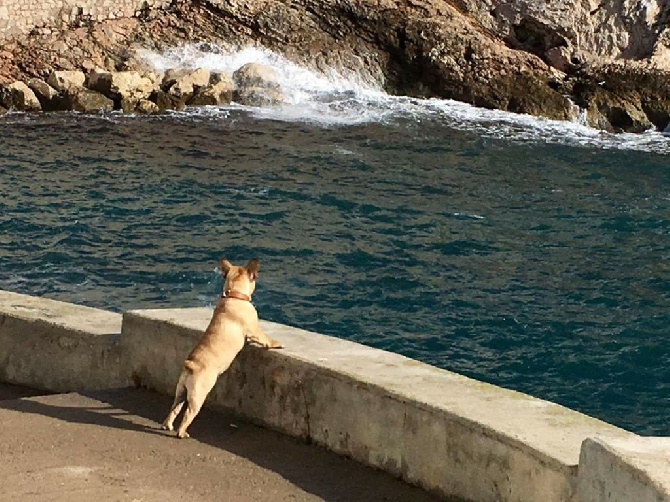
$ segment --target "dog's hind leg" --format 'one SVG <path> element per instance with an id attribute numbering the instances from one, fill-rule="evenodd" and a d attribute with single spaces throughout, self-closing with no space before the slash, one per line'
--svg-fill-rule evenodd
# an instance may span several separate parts
<path id="1" fill-rule="evenodd" d="M 167 416 L 162 425 L 162 429 L 172 431 L 174 428 L 173 423 L 180 412 L 187 398 L 187 391 L 185 383 L 186 379 L 191 375 L 188 369 L 184 369 L 181 374 L 176 387 L 175 396 L 172 406 Z"/>
<path id="2" fill-rule="evenodd" d="M 186 430 L 198 414 L 207 396 L 215 384 L 217 379 L 218 375 L 214 374 L 210 375 L 201 375 L 197 378 L 191 379 L 191 384 L 187 389 L 187 407 L 178 430 L 178 438 L 186 438 L 190 437 Z"/>

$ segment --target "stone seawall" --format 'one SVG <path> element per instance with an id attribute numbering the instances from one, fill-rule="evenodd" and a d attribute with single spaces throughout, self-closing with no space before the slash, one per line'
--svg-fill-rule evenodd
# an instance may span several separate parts
<path id="1" fill-rule="evenodd" d="M 284 350 L 271 351 L 248 345 L 210 393 L 206 406 L 228 408 L 251 421 L 316 444 L 392 474 L 435 493 L 466 501 L 591 502 L 670 501 L 670 475 L 667 469 L 670 447 L 667 438 L 644 438 L 556 404 L 467 378 L 399 355 L 275 323 L 263 322 L 263 329 L 286 345 Z M 130 311 L 120 315 L 76 305 L 0 291 L 0 381 L 59 391 L 120 387 L 133 384 L 171 395 L 184 359 L 209 322 L 212 310 L 203 308 Z"/>
<path id="2" fill-rule="evenodd" d="M 54 27 L 71 27 L 86 23 L 97 22 L 113 19 L 135 17 L 140 15 L 148 9 L 163 8 L 168 6 L 172 0 L 0 0 L 0 40 L 4 38 L 26 34 L 35 29 L 44 29 L 48 30 Z"/>

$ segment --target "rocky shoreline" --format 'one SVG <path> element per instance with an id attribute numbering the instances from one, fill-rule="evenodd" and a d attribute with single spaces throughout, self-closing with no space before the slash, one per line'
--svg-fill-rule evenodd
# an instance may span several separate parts
<path id="1" fill-rule="evenodd" d="M 196 69 L 174 68 L 160 73 L 146 69 L 142 71 L 111 71 L 95 69 L 87 74 L 79 70 L 53 70 L 46 81 L 35 77 L 0 87 L 0 105 L 7 110 L 30 112 L 74 111 L 88 113 L 121 110 L 125 113 L 149 114 L 182 109 L 186 106 L 226 105 L 234 101 L 247 106 L 272 106 L 283 102 L 283 95 L 277 74 L 272 68 L 259 64 L 247 63 L 231 74 L 210 71 L 202 68 Z"/>
<path id="2" fill-rule="evenodd" d="M 464 0 L 434 1 L 300 0 L 288 3 L 275 0 L 261 0 L 253 2 L 210 0 L 175 0 L 166 8 L 148 9 L 132 17 L 95 22 L 82 16 L 64 25 L 35 27 L 29 34 L 4 41 L 0 50 L 0 86 L 5 97 L 0 106 L 18 108 L 6 97 L 30 89 L 44 111 L 45 96 L 52 92 L 44 88 L 54 71 L 81 71 L 84 75 L 86 92 L 75 93 L 81 101 L 95 91 L 114 102 L 113 108 L 149 112 L 195 104 L 169 93 L 171 86 L 141 67 L 136 55 L 141 48 L 158 51 L 188 43 L 197 43 L 204 47 L 237 47 L 250 45 L 266 47 L 297 63 L 319 70 L 332 69 L 355 73 L 379 83 L 391 94 L 455 99 L 479 106 L 563 120 L 574 120 L 576 105 L 585 111 L 588 124 L 607 131 L 641 132 L 650 129 L 665 130 L 670 122 L 670 74 L 663 39 L 670 15 L 666 10 L 655 14 L 654 39 L 647 33 L 640 35 L 639 52 L 626 58 L 607 45 L 608 58 L 596 56 L 597 42 L 589 50 L 577 46 L 580 26 L 554 27 L 543 13 L 506 12 L 501 2 L 485 13 L 477 3 Z M 153 82 L 152 91 L 132 105 L 116 95 L 90 87 L 91 75 L 131 71 Z M 67 92 L 55 88 L 62 106 L 70 98 Z M 579 3 L 575 16 L 589 15 Z M 594 23 L 588 36 L 596 38 L 598 28 Z M 235 93 L 236 83 L 224 92 Z M 640 28 L 635 24 L 629 31 L 634 34 Z M 520 1 L 504 5 L 519 6 Z M 595 11 L 590 16 L 605 15 Z M 649 58 L 639 56 L 649 51 Z"/>

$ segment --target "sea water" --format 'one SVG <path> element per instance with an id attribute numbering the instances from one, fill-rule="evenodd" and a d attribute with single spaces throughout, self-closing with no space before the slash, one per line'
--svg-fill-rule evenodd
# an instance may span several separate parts
<path id="1" fill-rule="evenodd" d="M 158 69 L 186 65 L 231 71 L 249 61 L 270 64 L 280 75 L 287 100 L 281 107 L 260 109 L 236 106 L 194 108 L 158 116 L 52 114 L 38 115 L 10 114 L 0 117 L 0 288 L 113 310 L 214 305 L 223 285 L 215 266 L 223 256 L 240 265 L 256 255 L 263 262 L 254 301 L 261 317 L 389 350 L 476 378 L 557 402 L 642 434 L 670 435 L 670 138 L 660 133 L 608 134 L 580 125 L 481 109 L 452 101 L 393 97 L 382 92 L 382 84 L 349 74 L 311 71 L 262 49 L 204 51 L 194 45 L 144 57 Z"/>

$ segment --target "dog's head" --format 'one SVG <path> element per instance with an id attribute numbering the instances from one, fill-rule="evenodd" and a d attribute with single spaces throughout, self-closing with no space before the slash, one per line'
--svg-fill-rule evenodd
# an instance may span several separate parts
<path id="1" fill-rule="evenodd" d="M 224 291 L 233 290 L 251 296 L 255 289 L 256 281 L 258 277 L 260 262 L 258 258 L 252 258 L 245 267 L 232 265 L 228 260 L 222 259 L 219 263 L 219 268 L 224 278 Z"/>

